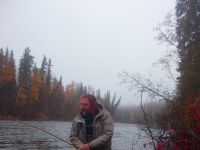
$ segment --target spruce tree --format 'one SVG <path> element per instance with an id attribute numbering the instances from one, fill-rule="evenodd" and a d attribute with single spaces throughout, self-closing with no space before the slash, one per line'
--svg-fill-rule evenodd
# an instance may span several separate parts
<path id="1" fill-rule="evenodd" d="M 3 83 L 3 61 L 4 57 L 3 53 L 3 49 L 1 47 L 0 52 L 0 87 Z"/>
<path id="2" fill-rule="evenodd" d="M 57 120 L 62 118 L 64 102 L 64 88 L 62 84 L 62 79 L 61 77 L 59 81 L 55 78 L 54 78 L 52 90 L 50 98 L 50 119 L 55 119 Z"/>
<path id="3" fill-rule="evenodd" d="M 180 61 L 178 68 L 179 73 L 180 71 L 180 76 L 178 79 L 178 94 L 179 98 L 183 100 L 187 97 L 190 96 L 195 97 L 199 94 L 200 90 L 200 1 L 198 0 L 177 0 L 176 11 L 177 22 L 176 35 L 177 33 L 178 46 Z"/>
<path id="4" fill-rule="evenodd" d="M 33 59 L 34 57 L 29 53 L 31 52 L 29 48 L 26 48 L 24 52 L 23 56 L 20 61 L 19 69 L 18 80 L 18 92 L 17 103 L 22 104 L 24 104 L 30 101 L 29 96 L 31 88 L 32 80 L 32 70 L 34 62 L 33 63 Z"/>
<path id="5" fill-rule="evenodd" d="M 18 74 L 18 82 L 17 99 L 17 115 L 26 119 L 31 119 L 32 117 L 31 115 L 33 114 L 32 110 L 31 101 L 32 103 L 31 96 L 32 78 L 32 72 L 34 61 L 33 63 L 33 59 L 34 57 L 29 53 L 31 52 L 29 48 L 26 48 L 22 57 L 20 60 L 20 62 Z"/>
<path id="6" fill-rule="evenodd" d="M 41 82 L 41 86 L 39 92 L 39 98 L 41 101 L 41 105 L 43 105 L 46 103 L 46 98 L 47 100 L 46 95 L 46 79 L 47 65 L 47 60 L 45 56 L 44 55 L 40 70 Z M 45 106 L 41 106 L 43 107 Z"/>
<path id="7" fill-rule="evenodd" d="M 45 73 L 45 81 L 43 81 L 41 89 L 42 89 L 41 92 L 42 90 L 41 96 L 42 94 L 41 101 L 43 115 L 48 116 L 49 114 L 50 104 L 50 99 L 49 101 L 50 97 L 51 91 L 52 86 L 51 88 L 52 80 L 51 82 L 52 78 L 51 69 L 52 65 L 51 63 L 51 59 L 49 59 L 48 64 L 45 59 L 47 58 L 44 58 L 42 64 L 42 68 L 45 68 L 45 71 L 42 73 Z M 43 67 L 44 66 L 46 67 Z"/>
<path id="8" fill-rule="evenodd" d="M 8 62 L 9 74 L 9 79 L 7 85 L 8 83 L 8 98 L 9 102 L 8 109 L 9 115 L 14 115 L 16 110 L 15 107 L 16 109 L 16 98 L 17 90 L 16 75 L 16 70 L 15 65 L 14 54 L 12 50 L 11 51 Z"/>
<path id="9" fill-rule="evenodd" d="M 3 49 L 1 49 L 0 54 L 0 92 L 0 106 L 1 114 L 6 115 L 13 115 L 15 112 L 16 91 L 16 78 L 15 63 L 13 51 L 9 52 L 9 50 L 10 49 L 6 48 L 6 52 L 4 56 Z"/>

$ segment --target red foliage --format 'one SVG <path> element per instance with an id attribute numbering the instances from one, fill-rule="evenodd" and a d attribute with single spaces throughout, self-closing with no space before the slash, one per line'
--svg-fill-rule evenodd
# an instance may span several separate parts
<path id="1" fill-rule="evenodd" d="M 177 129 L 179 134 L 178 134 L 179 136 L 175 138 L 177 138 L 179 139 L 178 142 L 179 147 L 183 147 L 181 148 L 185 150 L 195 149 L 199 149 L 200 147 L 200 143 L 199 139 L 200 135 L 200 96 L 198 96 L 198 97 L 194 99 L 190 98 L 187 99 L 187 102 L 185 108 L 185 112 L 182 116 L 181 120 L 183 127 L 182 125 L 182 129 Z"/>
<path id="2" fill-rule="evenodd" d="M 181 106 L 179 110 L 177 108 L 176 113 L 180 113 L 180 118 L 178 118 L 177 122 L 179 122 L 179 123 L 172 127 L 173 133 L 169 132 L 171 139 L 170 137 L 170 141 L 166 141 L 158 142 L 157 147 L 158 150 L 169 149 L 170 146 L 168 145 L 173 145 L 173 150 L 195 150 L 200 149 L 200 104 L 200 96 L 196 97 L 198 98 L 193 99 L 190 97 L 186 100 L 186 104 Z"/>
<path id="3" fill-rule="evenodd" d="M 145 142 L 144 147 L 145 149 L 147 145 L 147 144 Z"/>
<path id="4" fill-rule="evenodd" d="M 195 131 L 199 133 L 200 133 L 200 124 L 199 124 L 195 127 Z"/>
<path id="5" fill-rule="evenodd" d="M 163 148 L 163 144 L 162 143 L 158 143 L 157 148 L 157 150 L 162 150 Z"/>
<path id="6" fill-rule="evenodd" d="M 174 150 L 180 150 L 180 149 L 176 144 Z"/>

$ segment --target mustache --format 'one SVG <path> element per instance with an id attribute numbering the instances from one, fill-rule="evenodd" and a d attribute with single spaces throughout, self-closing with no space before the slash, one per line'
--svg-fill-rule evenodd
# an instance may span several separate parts
<path id="1" fill-rule="evenodd" d="M 80 112 L 83 117 L 87 117 L 92 116 L 92 113 L 90 111 L 83 109 L 81 109 L 81 112 Z"/>
<path id="2" fill-rule="evenodd" d="M 87 112 L 87 110 L 83 108 L 79 111 L 83 112 Z"/>

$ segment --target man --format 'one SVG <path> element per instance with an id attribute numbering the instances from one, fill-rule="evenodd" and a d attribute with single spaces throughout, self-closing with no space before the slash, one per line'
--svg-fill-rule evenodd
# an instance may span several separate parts
<path id="1" fill-rule="evenodd" d="M 99 104 L 94 96 L 89 94 L 85 94 L 80 97 L 80 112 L 75 118 L 72 124 L 72 126 L 70 135 L 70 139 L 73 145 L 79 149 L 80 150 L 111 150 L 111 141 L 113 134 L 113 121 L 109 112 L 107 111 Z"/>

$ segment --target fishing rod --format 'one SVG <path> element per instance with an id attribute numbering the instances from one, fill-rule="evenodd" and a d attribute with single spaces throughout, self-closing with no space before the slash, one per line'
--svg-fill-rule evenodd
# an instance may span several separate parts
<path id="1" fill-rule="evenodd" d="M 43 129 L 38 128 L 38 127 L 33 125 L 29 123 L 24 122 L 17 120 L 12 120 L 18 123 L 23 124 L 27 126 L 31 127 L 43 132 L 56 138 L 62 141 L 71 147 L 76 150 L 78 150 L 73 144 L 55 135 Z"/>

